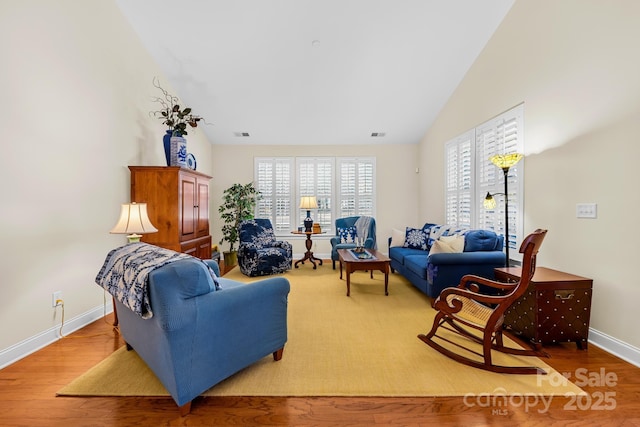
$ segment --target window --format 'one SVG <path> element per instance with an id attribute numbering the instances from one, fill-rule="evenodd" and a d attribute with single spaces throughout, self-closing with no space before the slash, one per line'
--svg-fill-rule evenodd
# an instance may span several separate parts
<path id="1" fill-rule="evenodd" d="M 256 158 L 254 176 L 257 187 L 261 194 L 261 199 L 256 206 L 256 216 L 271 219 L 276 233 L 283 235 L 302 225 L 307 212 L 298 209 L 300 196 L 316 196 L 318 203 L 318 209 L 311 211 L 311 217 L 321 226 L 322 230 L 332 234 L 336 218 L 355 215 L 366 215 L 375 216 L 375 158 L 297 157 L 299 158 Z"/>
<path id="2" fill-rule="evenodd" d="M 505 207 L 504 198 L 508 197 L 509 212 L 508 214 L 510 255 L 516 254 L 523 235 L 523 181 L 524 161 L 522 160 L 509 170 L 507 178 L 508 182 L 508 195 L 504 196 L 504 172 L 488 160 L 494 154 L 523 153 L 523 107 L 519 106 L 476 128 L 476 146 L 477 170 L 475 175 L 476 179 L 476 203 L 478 215 L 476 223 L 477 227 L 489 229 L 504 235 L 505 231 Z M 487 192 L 493 194 L 497 193 L 502 195 L 495 196 L 497 204 L 495 210 L 486 210 L 482 204 Z"/>
<path id="3" fill-rule="evenodd" d="M 318 209 L 311 213 L 315 223 L 319 223 L 322 229 L 327 231 L 332 229 L 333 219 L 331 212 L 333 204 L 334 184 L 334 170 L 335 158 L 296 158 L 298 178 L 298 184 L 296 201 L 299 201 L 302 196 L 315 196 L 318 204 Z M 297 224 L 302 224 L 307 212 L 297 208 Z"/>
<path id="4" fill-rule="evenodd" d="M 339 191 L 339 203 L 337 215 L 338 218 L 357 215 L 361 215 L 374 216 L 375 208 L 375 188 L 374 173 L 375 163 L 374 159 L 344 158 L 338 160 L 339 170 L 339 181 L 338 185 Z"/>
<path id="5" fill-rule="evenodd" d="M 289 158 L 264 158 L 254 160 L 254 175 L 257 188 L 260 192 L 261 196 L 256 206 L 256 217 L 271 219 L 275 234 L 279 233 L 290 232 L 293 228 L 291 214 L 294 202 L 292 196 L 293 174 L 293 159 Z"/>
<path id="6" fill-rule="evenodd" d="M 445 166 L 446 173 L 445 184 L 445 214 L 446 224 L 450 224 L 470 228 L 474 225 L 473 210 L 473 189 L 472 182 L 473 164 L 475 157 L 475 153 L 473 149 L 475 135 L 474 131 L 470 131 L 447 143 L 445 150 L 446 165 Z"/>
<path id="7" fill-rule="evenodd" d="M 464 227 L 473 227 L 493 230 L 497 233 L 504 235 L 505 230 L 504 175 L 503 171 L 490 162 L 489 158 L 495 154 L 524 153 L 523 128 L 523 104 L 514 108 L 450 141 L 445 146 L 445 217 L 448 224 Z M 517 250 L 523 236 L 523 191 L 524 159 L 508 172 L 509 234 L 508 241 L 511 249 Z M 487 192 L 494 194 L 497 202 L 496 210 L 486 210 L 482 205 Z"/>

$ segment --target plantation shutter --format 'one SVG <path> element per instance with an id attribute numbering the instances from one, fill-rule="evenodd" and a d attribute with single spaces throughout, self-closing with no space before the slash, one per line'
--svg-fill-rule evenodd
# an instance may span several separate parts
<path id="1" fill-rule="evenodd" d="M 311 211 L 311 216 L 314 220 L 314 222 L 319 223 L 323 231 L 331 232 L 333 228 L 332 206 L 333 196 L 334 166 L 334 158 L 297 158 L 298 182 L 298 193 L 297 202 L 303 196 L 315 196 L 318 204 L 318 209 Z M 306 215 L 306 211 L 298 209 L 297 220 L 297 225 L 301 226 Z"/>
<path id="2" fill-rule="evenodd" d="M 375 158 L 340 158 L 338 167 L 339 171 L 338 184 L 338 207 L 337 218 L 359 215 L 375 216 Z"/>
<path id="3" fill-rule="evenodd" d="M 474 132 L 470 131 L 448 142 L 445 147 L 445 214 L 446 224 L 453 225 L 459 227 L 471 228 L 473 223 L 473 196 L 474 152 L 473 148 L 474 138 Z"/>
<path id="4" fill-rule="evenodd" d="M 256 158 L 254 165 L 254 175 L 260 195 L 256 208 L 256 212 L 255 216 L 259 218 L 267 218 L 271 220 L 275 233 L 289 233 L 293 228 L 293 196 L 292 192 L 293 172 L 293 162 L 291 158 Z"/>
<path id="5" fill-rule="evenodd" d="M 504 235 L 505 229 L 505 210 L 504 195 L 494 196 L 497 207 L 493 210 L 486 210 L 483 205 L 483 201 L 487 193 L 504 193 L 504 174 L 502 170 L 490 162 L 489 158 L 497 154 L 524 153 L 523 128 L 523 106 L 520 105 L 481 125 L 476 128 L 476 165 L 477 171 L 476 194 L 477 228 L 493 229 L 496 233 Z M 523 236 L 523 182 L 524 158 L 508 171 L 508 202 L 509 206 L 508 219 L 509 236 L 505 239 L 505 243 L 510 245 L 512 259 L 516 254 Z"/>

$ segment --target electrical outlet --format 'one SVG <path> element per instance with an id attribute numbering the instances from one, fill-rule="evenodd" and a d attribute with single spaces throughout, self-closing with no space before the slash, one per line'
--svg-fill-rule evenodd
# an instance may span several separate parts
<path id="1" fill-rule="evenodd" d="M 56 307 L 60 305 L 61 305 L 61 303 L 57 301 L 62 300 L 62 291 L 57 291 L 52 293 L 52 307 Z"/>

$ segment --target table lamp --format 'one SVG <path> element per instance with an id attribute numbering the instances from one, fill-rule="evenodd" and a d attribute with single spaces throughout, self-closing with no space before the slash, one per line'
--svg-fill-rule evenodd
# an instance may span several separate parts
<path id="1" fill-rule="evenodd" d="M 310 215 L 310 209 L 317 209 L 318 207 L 317 201 L 315 196 L 302 196 L 299 208 L 307 210 L 307 216 L 303 221 L 305 229 L 305 232 L 312 232 L 313 224 L 313 220 Z"/>
<path id="2" fill-rule="evenodd" d="M 128 243 L 139 242 L 142 234 L 153 233 L 159 231 L 153 225 L 150 220 L 147 213 L 147 203 L 134 203 L 121 205 L 121 212 L 119 220 L 110 233 L 115 234 L 128 234 Z"/>

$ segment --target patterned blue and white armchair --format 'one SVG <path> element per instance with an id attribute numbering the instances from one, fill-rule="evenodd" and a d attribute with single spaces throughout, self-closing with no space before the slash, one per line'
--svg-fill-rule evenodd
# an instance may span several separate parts
<path id="1" fill-rule="evenodd" d="M 240 224 L 239 231 L 239 239 L 238 262 L 241 272 L 246 275 L 251 277 L 268 275 L 282 273 L 292 268 L 292 246 L 289 242 L 276 240 L 272 225 L 269 219 L 253 219 L 244 221 Z"/>
<path id="2" fill-rule="evenodd" d="M 348 217 L 335 219 L 336 236 L 330 239 L 332 247 L 331 257 L 333 270 L 335 270 L 335 263 L 339 260 L 338 249 L 351 249 L 356 247 L 356 238 L 360 239 L 364 239 L 364 248 L 371 249 L 377 249 L 376 236 L 376 223 L 374 217 L 362 216 L 352 216 Z"/>

